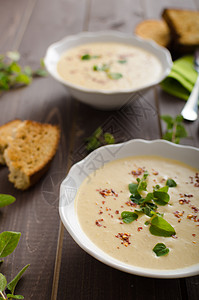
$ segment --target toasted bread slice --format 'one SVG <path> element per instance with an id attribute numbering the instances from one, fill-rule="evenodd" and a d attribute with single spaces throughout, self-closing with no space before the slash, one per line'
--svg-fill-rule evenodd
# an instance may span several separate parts
<path id="1" fill-rule="evenodd" d="M 36 182 L 44 173 L 47 169 L 51 160 L 55 154 L 57 149 L 60 136 L 60 132 L 59 127 L 48 124 L 44 124 L 32 121 L 23 121 L 16 129 L 15 136 L 10 139 L 8 147 L 4 150 L 4 158 L 10 172 L 9 175 L 9 180 L 13 183 L 15 187 L 19 189 L 24 190 L 28 188 Z"/>
<path id="2" fill-rule="evenodd" d="M 168 47 L 170 42 L 170 32 L 168 27 L 164 20 L 147 19 L 149 20 L 145 20 L 137 25 L 135 29 L 135 34 L 145 39 L 149 39 L 153 40 L 158 44 L 161 46 L 166 47 Z"/>
<path id="3" fill-rule="evenodd" d="M 197 47 L 199 46 L 199 11 L 189 10 L 184 10 L 178 9 L 168 8 L 163 11 L 162 16 L 165 21 L 167 24 L 170 30 L 170 32 L 174 46 L 178 47 L 181 52 L 187 52 L 185 51 L 191 52 Z"/>
<path id="4" fill-rule="evenodd" d="M 5 160 L 3 154 L 6 148 L 8 147 L 9 139 L 13 136 L 14 132 L 16 129 L 22 122 L 21 120 L 13 120 L 1 126 L 0 127 L 0 164 L 5 164 Z"/>

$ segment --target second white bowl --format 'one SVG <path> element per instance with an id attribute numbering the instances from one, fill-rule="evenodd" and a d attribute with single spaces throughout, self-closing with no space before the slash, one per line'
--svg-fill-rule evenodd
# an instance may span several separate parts
<path id="1" fill-rule="evenodd" d="M 172 65 L 172 60 L 169 51 L 165 48 L 161 47 L 152 41 L 142 39 L 125 33 L 113 31 L 103 31 L 101 32 L 84 32 L 74 35 L 65 37 L 65 38 L 51 45 L 47 50 L 44 61 L 46 67 L 51 76 L 66 86 L 71 95 L 82 102 L 99 109 L 119 109 L 130 100 L 134 93 L 145 90 L 161 82 L 170 72 Z M 147 51 L 156 56 L 162 65 L 162 71 L 158 78 L 154 78 L 150 84 L 143 84 L 141 88 L 133 89 L 116 90 L 112 91 L 108 90 L 98 90 L 85 88 L 71 83 L 62 78 L 57 71 L 57 64 L 64 52 L 73 47 L 84 44 L 95 42 L 111 42 L 122 43 L 142 48 L 142 49 Z"/>

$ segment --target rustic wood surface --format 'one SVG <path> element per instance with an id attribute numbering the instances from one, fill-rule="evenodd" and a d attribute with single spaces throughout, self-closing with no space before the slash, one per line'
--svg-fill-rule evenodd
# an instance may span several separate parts
<path id="1" fill-rule="evenodd" d="M 82 148 L 84 139 L 90 135 L 99 125 L 105 128 L 112 128 L 117 137 L 117 142 L 136 138 L 151 139 L 161 138 L 164 128 L 159 116 L 163 114 L 177 115 L 182 109 L 184 102 L 163 92 L 158 86 L 145 93 L 138 93 L 130 106 L 116 112 L 107 112 L 99 111 L 78 102 L 69 95 L 65 88 L 51 78 L 47 77 L 34 80 L 32 84 L 28 87 L 4 93 L 0 97 L 0 125 L 17 118 L 24 120 L 28 119 L 60 125 L 62 134 L 59 148 L 48 172 L 37 184 L 25 192 L 17 191 L 7 179 L 8 172 L 6 167 L 0 167 L 0 192 L 12 194 L 17 198 L 16 202 L 0 211 L 0 221 L 1 231 L 8 230 L 20 231 L 22 235 L 18 247 L 4 262 L 1 266 L 1 272 L 11 279 L 25 264 L 31 264 L 17 287 L 17 291 L 27 299 L 75 300 L 128 299 L 182 299 L 199 299 L 199 276 L 181 279 L 174 279 L 164 280 L 140 277 L 124 273 L 109 267 L 96 260 L 83 251 L 73 240 L 64 228 L 59 218 L 58 209 L 59 185 L 73 163 L 83 158 Z M 10 50 L 18 50 L 21 54 L 23 64 L 36 68 L 49 45 L 67 35 L 77 33 L 84 30 L 94 31 L 110 29 L 133 33 L 136 24 L 146 18 L 160 18 L 163 8 L 168 7 L 188 8 L 199 10 L 199 0 L 166 0 L 162 1 L 112 0 L 41 0 L 0 0 L 0 54 Z M 190 138 L 184 139 L 182 143 L 199 147 L 199 120 L 192 123 L 185 123 Z"/>

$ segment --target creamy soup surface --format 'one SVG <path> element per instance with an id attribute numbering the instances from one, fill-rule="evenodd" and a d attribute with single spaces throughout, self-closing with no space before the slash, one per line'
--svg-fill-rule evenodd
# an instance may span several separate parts
<path id="1" fill-rule="evenodd" d="M 152 54 L 138 47 L 120 43 L 108 43 L 90 43 L 77 46 L 66 51 L 62 56 L 57 65 L 57 70 L 60 76 L 67 81 L 73 84 L 91 89 L 114 90 L 135 89 L 151 83 L 158 79 L 162 71 L 162 67 L 160 61 Z"/>
<path id="2" fill-rule="evenodd" d="M 100 248 L 111 256 L 125 263 L 136 266 L 154 269 L 172 269 L 183 268 L 194 264 L 199 263 L 199 175 L 198 170 L 176 161 L 159 157 L 151 156 L 136 156 L 118 160 L 108 163 L 85 179 L 78 191 L 75 201 L 76 210 L 81 227 L 88 237 Z M 155 236 L 149 232 L 150 224 L 146 226 L 145 222 L 150 220 L 150 217 L 144 214 L 139 214 L 138 219 L 129 224 L 124 223 L 120 216 L 123 211 L 134 211 L 140 207 L 130 200 L 130 193 L 128 187 L 129 183 L 137 183 L 136 178 L 143 178 L 144 171 L 148 171 L 147 184 L 147 191 L 143 192 L 143 198 L 148 193 L 153 191 L 153 187 L 157 185 L 161 187 L 165 186 L 167 179 L 172 179 L 177 183 L 177 187 L 169 187 L 170 201 L 164 206 L 158 205 L 157 212 L 163 214 L 164 219 L 175 229 L 176 234 L 170 237 Z M 163 256 L 157 256 L 153 250 L 154 246 L 158 243 L 163 243 L 169 249 L 169 253 Z"/>

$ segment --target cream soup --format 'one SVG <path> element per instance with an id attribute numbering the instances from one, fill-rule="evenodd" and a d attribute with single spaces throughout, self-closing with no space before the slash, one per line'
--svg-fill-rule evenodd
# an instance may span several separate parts
<path id="1" fill-rule="evenodd" d="M 66 51 L 62 56 L 57 65 L 57 70 L 60 76 L 67 81 L 73 84 L 91 89 L 115 90 L 136 89 L 150 84 L 160 77 L 162 70 L 161 62 L 152 54 L 138 47 L 120 43 L 108 43 L 90 43 L 77 46 Z"/>
<path id="2" fill-rule="evenodd" d="M 75 200 L 75 204 L 79 222 L 83 230 L 90 239 L 100 248 L 105 252 L 117 259 L 128 264 L 141 267 L 155 269 L 172 269 L 183 268 L 194 264 L 199 263 L 199 175 L 198 170 L 176 161 L 159 157 L 151 156 L 136 156 L 118 160 L 108 163 L 85 179 L 79 189 Z M 129 198 L 131 194 L 128 187 L 130 183 L 138 184 L 137 178 L 147 183 L 146 191 L 139 192 L 144 199 L 148 193 L 153 193 L 155 186 L 157 190 L 166 186 L 167 179 L 171 179 L 178 185 L 175 187 L 168 187 L 168 193 L 170 198 L 168 203 L 164 205 L 157 204 L 156 215 L 160 216 L 169 223 L 175 231 L 171 236 L 157 236 L 151 233 L 150 229 L 152 217 L 136 211 L 141 207 Z M 120 214 L 124 211 L 137 213 L 138 218 L 131 223 L 125 223 Z M 153 250 L 154 246 L 159 243 L 163 243 L 169 251 L 165 256 L 157 256 Z M 151 202 L 155 203 L 152 199 Z"/>

